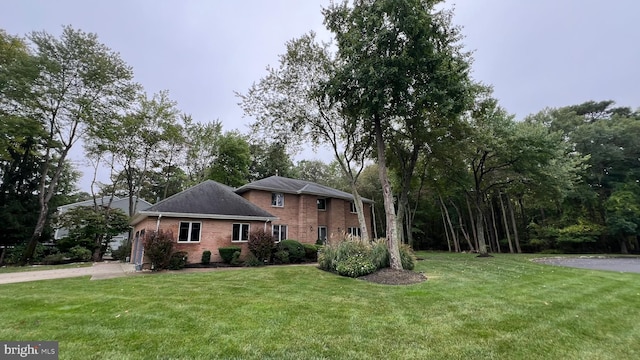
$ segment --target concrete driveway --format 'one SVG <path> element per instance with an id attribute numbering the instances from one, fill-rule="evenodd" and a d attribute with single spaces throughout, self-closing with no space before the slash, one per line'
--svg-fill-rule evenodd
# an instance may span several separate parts
<path id="1" fill-rule="evenodd" d="M 589 257 L 567 258 L 559 257 L 557 258 L 549 258 L 539 259 L 538 262 L 554 265 L 597 270 L 605 270 L 621 272 L 627 272 L 640 273 L 640 258 L 635 258 L 627 257 L 623 258 L 607 257 Z"/>
<path id="2" fill-rule="evenodd" d="M 132 264 L 117 262 L 107 262 L 95 263 L 90 267 L 68 268 L 62 269 L 35 271 L 31 271 L 8 273 L 0 274 L 0 284 L 16 283 L 51 279 L 70 278 L 72 277 L 91 276 L 91 280 L 95 280 L 112 278 L 125 276 L 134 272 L 134 265 Z"/>

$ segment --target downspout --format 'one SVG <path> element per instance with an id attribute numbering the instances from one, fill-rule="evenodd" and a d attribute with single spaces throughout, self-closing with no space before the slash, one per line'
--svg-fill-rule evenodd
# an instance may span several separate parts
<path id="1" fill-rule="evenodd" d="M 160 227 L 160 223 L 162 215 L 163 214 L 159 214 L 157 220 L 156 228 L 156 232 L 158 232 Z"/>

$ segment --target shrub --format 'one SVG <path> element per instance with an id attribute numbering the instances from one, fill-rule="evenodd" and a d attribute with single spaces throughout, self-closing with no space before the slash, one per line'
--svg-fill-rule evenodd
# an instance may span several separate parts
<path id="1" fill-rule="evenodd" d="M 309 244 L 303 244 L 304 249 L 305 253 L 305 258 L 306 260 L 314 262 L 318 260 L 318 252 L 319 248 L 317 245 Z"/>
<path id="2" fill-rule="evenodd" d="M 400 256 L 401 260 L 402 268 L 406 270 L 413 270 L 415 266 L 416 259 L 415 254 L 410 246 L 406 244 L 401 244 L 399 248 Z"/>
<path id="3" fill-rule="evenodd" d="M 19 264 L 26 249 L 26 244 L 21 244 L 13 247 L 9 252 L 5 260 L 6 264 L 10 265 Z M 44 245 L 37 243 L 31 262 L 39 262 L 44 258 L 44 254 L 46 250 Z"/>
<path id="4" fill-rule="evenodd" d="M 364 254 L 354 254 L 338 261 L 336 265 L 336 271 L 339 275 L 351 277 L 358 277 L 370 274 L 376 270 L 375 266 L 370 259 Z"/>
<path id="5" fill-rule="evenodd" d="M 75 261 L 88 261 L 90 260 L 92 256 L 92 252 L 88 249 L 78 245 L 71 248 L 68 253 L 69 258 Z"/>
<path id="6" fill-rule="evenodd" d="M 219 253 L 224 263 L 229 264 L 231 264 L 233 259 L 234 253 L 238 252 L 239 254 L 241 251 L 241 247 L 239 246 L 231 246 L 227 247 L 222 247 L 218 248 Z"/>
<path id="7" fill-rule="evenodd" d="M 148 231 L 143 239 L 145 254 L 151 262 L 153 270 L 158 271 L 167 268 L 171 259 L 174 243 L 173 234 L 169 231 L 158 230 L 158 232 L 154 231 Z"/>
<path id="8" fill-rule="evenodd" d="M 177 251 L 172 254 L 169 261 L 167 268 L 173 270 L 178 270 L 183 269 L 186 265 L 188 257 L 188 253 L 183 251 Z"/>
<path id="9" fill-rule="evenodd" d="M 57 254 L 52 254 L 45 256 L 42 262 L 46 265 L 54 265 L 63 263 L 65 260 L 64 254 L 60 253 L 55 253 Z"/>
<path id="10" fill-rule="evenodd" d="M 113 259 L 121 261 L 125 261 L 127 257 L 131 256 L 131 250 L 132 246 L 130 241 L 127 241 L 124 243 L 119 247 L 115 250 L 112 251 L 112 255 Z"/>
<path id="11" fill-rule="evenodd" d="M 335 247 L 327 245 L 318 250 L 318 267 L 323 270 L 328 271 L 335 272 L 335 261 L 337 252 Z"/>
<path id="12" fill-rule="evenodd" d="M 372 247 L 372 259 L 371 257 L 372 262 L 377 269 L 388 268 L 390 265 L 388 248 L 386 243 L 386 239 L 381 238 L 374 241 Z"/>
<path id="13" fill-rule="evenodd" d="M 240 257 L 241 253 L 240 251 L 236 251 L 235 253 L 234 251 L 231 261 L 231 265 L 235 266 L 239 266 L 241 264 Z"/>
<path id="14" fill-rule="evenodd" d="M 278 245 L 278 251 L 286 251 L 288 254 L 289 263 L 299 263 L 304 261 L 305 255 L 305 249 L 303 245 L 299 242 L 295 240 L 282 240 Z"/>
<path id="15" fill-rule="evenodd" d="M 274 259 L 276 263 L 281 264 L 289 264 L 290 262 L 289 254 L 287 251 L 283 250 L 279 250 L 274 253 Z"/>
<path id="16" fill-rule="evenodd" d="M 272 252 L 275 247 L 275 240 L 272 234 L 262 229 L 254 231 L 249 234 L 248 247 L 251 253 L 259 260 L 263 262 L 270 260 Z"/>
<path id="17" fill-rule="evenodd" d="M 207 250 L 204 250 L 201 259 L 201 263 L 205 265 L 211 264 L 210 263 L 211 255 L 211 251 Z"/>
<path id="18" fill-rule="evenodd" d="M 245 265 L 249 267 L 253 267 L 262 266 L 264 265 L 264 262 L 259 260 L 255 255 L 251 254 L 248 254 L 245 261 Z"/>
<path id="19" fill-rule="evenodd" d="M 346 239 L 342 241 L 325 245 L 318 253 L 318 262 L 321 269 L 333 272 L 337 272 L 337 264 L 355 255 L 360 254 L 369 259 L 371 258 L 371 247 L 368 242 L 360 241 L 362 240 Z"/>

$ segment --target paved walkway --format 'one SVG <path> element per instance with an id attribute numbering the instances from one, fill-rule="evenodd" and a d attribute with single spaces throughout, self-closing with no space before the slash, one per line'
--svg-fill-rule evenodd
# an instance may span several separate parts
<path id="1" fill-rule="evenodd" d="M 117 262 L 107 262 L 95 263 L 90 267 L 85 267 L 58 269 L 53 270 L 31 271 L 7 273 L 0 274 L 0 284 L 24 282 L 53 279 L 68 278 L 86 276 L 90 275 L 92 280 L 106 279 L 125 276 L 134 273 L 134 265 L 132 264 Z"/>

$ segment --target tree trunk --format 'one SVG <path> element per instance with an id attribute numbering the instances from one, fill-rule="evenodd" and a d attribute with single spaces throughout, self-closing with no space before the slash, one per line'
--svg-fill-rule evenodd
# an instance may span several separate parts
<path id="1" fill-rule="evenodd" d="M 514 249 L 512 243 L 509 229 L 509 225 L 507 220 L 506 211 L 503 200 L 501 192 L 499 192 L 498 195 L 500 199 L 501 208 L 503 220 L 505 228 L 505 232 L 508 240 L 509 249 L 510 253 L 514 253 Z"/>
<path id="2" fill-rule="evenodd" d="M 470 251 L 475 251 L 473 244 L 470 239 L 469 234 L 464 230 L 464 226 L 462 221 L 462 217 L 460 212 L 457 206 L 451 200 L 451 203 L 455 209 L 458 215 L 458 217 L 460 228 L 461 231 L 468 244 Z"/>
<path id="3" fill-rule="evenodd" d="M 623 236 L 619 242 L 620 244 L 620 253 L 623 254 L 628 254 L 627 242 L 627 238 L 624 237 Z"/>
<path id="4" fill-rule="evenodd" d="M 496 217 L 494 205 L 494 201 L 491 201 L 490 208 L 491 206 L 492 223 L 494 235 L 494 238 L 498 254 L 499 253 L 501 253 L 501 249 L 499 241 L 499 237 L 497 227 L 496 221 Z"/>
<path id="5" fill-rule="evenodd" d="M 375 115 L 374 122 L 376 137 L 378 161 L 379 173 L 379 178 L 382 186 L 385 211 L 387 228 L 387 232 L 386 236 L 389 253 L 390 267 L 393 269 L 402 269 L 402 265 L 400 257 L 398 239 L 399 237 L 397 232 L 395 208 L 394 209 L 393 197 L 386 167 L 385 148 L 380 119 Z"/>
<path id="6" fill-rule="evenodd" d="M 361 230 L 361 239 L 365 241 L 369 241 L 370 237 L 368 231 L 366 220 L 364 213 L 364 207 L 362 202 L 362 198 L 359 193 L 357 189 L 356 185 L 354 181 L 350 181 L 351 188 L 352 194 L 354 197 L 354 202 L 356 209 L 358 220 Z"/>
<path id="7" fill-rule="evenodd" d="M 475 223 L 473 214 L 468 197 L 465 197 L 467 208 L 469 214 L 470 226 L 471 227 L 475 245 L 478 250 L 479 248 L 479 240 L 476 225 Z"/>
<path id="8" fill-rule="evenodd" d="M 454 248 L 455 252 L 460 252 L 460 248 L 459 241 L 457 235 L 457 234 L 454 230 L 450 217 L 448 210 L 441 196 L 439 195 L 438 194 L 440 202 L 445 214 L 453 240 Z"/>
<path id="9" fill-rule="evenodd" d="M 514 234 L 514 240 L 516 248 L 517 253 L 522 253 L 519 241 L 519 237 L 518 234 L 516 221 L 514 212 L 513 207 L 509 198 L 507 198 L 507 202 L 511 218 Z"/>
<path id="10" fill-rule="evenodd" d="M 445 217 L 444 212 L 442 209 L 442 204 L 441 207 L 441 214 L 443 225 L 443 229 L 445 233 L 446 238 L 448 247 L 448 251 L 451 252 L 452 250 L 451 241 L 447 227 L 447 225 Z M 1 261 L 0 263 L 1 265 Z"/>

